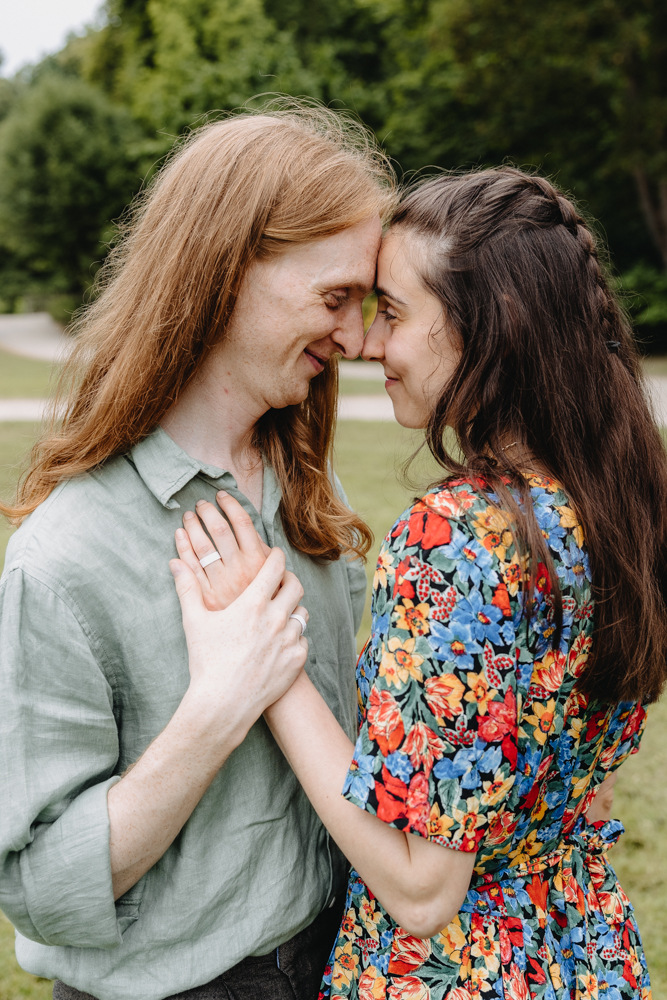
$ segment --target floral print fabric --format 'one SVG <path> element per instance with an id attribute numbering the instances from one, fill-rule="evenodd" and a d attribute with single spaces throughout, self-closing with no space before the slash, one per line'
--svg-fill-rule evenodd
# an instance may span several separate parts
<path id="1" fill-rule="evenodd" d="M 650 984 L 634 914 L 607 858 L 607 851 L 623 830 L 619 822 L 587 824 L 583 817 L 598 784 L 638 747 L 646 716 L 642 706 L 627 703 L 611 707 L 593 703 L 573 688 L 590 651 L 593 622 L 590 570 L 582 530 L 563 490 L 553 480 L 532 476 L 529 483 L 534 512 L 550 550 L 562 592 L 563 626 L 559 649 L 552 649 L 555 611 L 546 567 L 539 566 L 531 616 L 522 615 L 521 563 L 509 522 L 496 497 L 470 482 L 449 483 L 428 494 L 400 517 L 383 542 L 373 584 L 372 635 L 357 664 L 361 728 L 343 794 L 351 801 L 394 827 L 477 856 L 471 887 L 457 918 L 430 941 L 415 938 L 396 925 L 354 870 L 351 874 L 343 920 L 319 996 L 368 1000 L 463 1000 L 474 998 L 613 1000 L 650 996 Z"/>

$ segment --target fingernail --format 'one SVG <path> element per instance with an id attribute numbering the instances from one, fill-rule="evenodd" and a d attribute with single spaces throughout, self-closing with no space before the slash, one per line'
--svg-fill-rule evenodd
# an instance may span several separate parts
<path id="1" fill-rule="evenodd" d="M 176 576 L 182 572 L 182 568 L 180 564 L 177 560 L 173 560 L 169 562 L 170 569 L 173 575 Z"/>
<path id="2" fill-rule="evenodd" d="M 204 500 L 200 500 L 196 502 L 195 507 L 197 508 L 207 502 Z"/>
<path id="3" fill-rule="evenodd" d="M 180 528 L 176 530 L 176 537 L 179 541 L 183 541 L 187 539 L 187 534 L 184 529 Z"/>
<path id="4" fill-rule="evenodd" d="M 185 520 L 191 519 L 195 516 L 193 512 L 188 511 L 184 513 L 183 518 Z"/>
<path id="5" fill-rule="evenodd" d="M 217 494 L 218 497 L 224 497 L 228 495 L 227 491 L 221 490 L 219 490 Z"/>

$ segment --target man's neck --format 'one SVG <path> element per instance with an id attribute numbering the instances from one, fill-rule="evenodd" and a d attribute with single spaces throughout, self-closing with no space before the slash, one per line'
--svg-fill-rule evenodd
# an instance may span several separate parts
<path id="1" fill-rule="evenodd" d="M 252 434 L 255 426 L 264 411 L 239 388 L 231 373 L 218 370 L 223 366 L 213 363 L 204 365 L 161 421 L 162 428 L 191 457 L 229 472 L 235 477 L 239 488 L 259 511 L 262 501 L 262 465 L 261 456 L 252 445 Z"/>

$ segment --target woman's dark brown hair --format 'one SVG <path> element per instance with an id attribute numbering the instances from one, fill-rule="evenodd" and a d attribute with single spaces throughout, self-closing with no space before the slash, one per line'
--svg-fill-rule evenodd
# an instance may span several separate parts
<path id="1" fill-rule="evenodd" d="M 519 456 L 528 454 L 564 487 L 582 523 L 592 572 L 595 628 L 591 655 L 578 683 L 579 689 L 605 702 L 658 700 L 666 675 L 667 627 L 665 592 L 667 458 L 643 390 L 640 362 L 629 325 L 612 292 L 600 261 L 597 240 L 572 202 L 547 180 L 510 167 L 431 179 L 407 194 L 394 216 L 392 225 L 406 228 L 426 241 L 424 283 L 442 302 L 448 322 L 461 336 L 463 351 L 458 366 L 439 397 L 427 431 L 427 443 L 436 460 L 454 476 L 480 477 L 510 510 L 527 562 L 527 604 L 529 608 L 540 561 L 550 572 L 556 620 L 556 649 L 562 628 L 562 602 L 553 563 L 529 502 L 519 507 L 502 481 L 509 476 L 524 502 L 530 495 Z M 453 424 L 464 457 L 460 462 L 448 451 L 444 430 Z"/>
<path id="2" fill-rule="evenodd" d="M 350 118 L 311 103 L 292 99 L 275 103 L 261 114 L 234 115 L 196 131 L 179 149 L 136 205 L 122 240 L 100 273 L 97 298 L 75 322 L 76 346 L 54 399 L 52 424 L 36 446 L 14 504 L 0 504 L 0 512 L 18 521 L 32 512 L 62 480 L 86 473 L 112 456 L 127 451 L 154 430 L 211 350 L 224 336 L 242 280 L 253 260 L 279 254 L 284 248 L 330 236 L 377 214 L 385 216 L 395 204 L 393 171 L 366 129 Z M 255 443 L 273 467 L 282 487 L 281 514 L 287 538 L 298 549 L 318 558 L 337 559 L 344 552 L 366 553 L 373 539 L 369 527 L 341 501 L 331 480 L 330 469 L 337 402 L 337 362 L 334 358 L 312 383 L 305 403 L 265 414 L 255 429 Z"/>

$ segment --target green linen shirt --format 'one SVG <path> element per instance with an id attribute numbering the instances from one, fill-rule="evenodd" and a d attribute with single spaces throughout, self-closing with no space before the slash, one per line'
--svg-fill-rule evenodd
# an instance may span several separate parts
<path id="1" fill-rule="evenodd" d="M 185 510 L 225 489 L 243 504 L 265 542 L 285 549 L 288 567 L 301 579 L 310 616 L 307 671 L 352 740 L 356 734 L 355 636 L 364 603 L 365 575 L 358 561 L 319 562 L 293 549 L 286 540 L 278 512 L 280 490 L 270 467 L 265 467 L 261 514 L 238 490 L 231 474 L 192 459 L 160 428 L 126 455 L 109 460 L 99 469 L 60 485 L 11 538 L 0 586 L 0 906 L 17 928 L 17 960 L 34 975 L 59 979 L 102 1000 L 157 1000 L 209 981 L 247 956 L 266 954 L 308 925 L 345 888 L 346 864 L 316 816 L 262 718 L 226 762 L 177 838 L 157 864 L 114 904 L 109 857 L 108 789 L 168 723 L 189 685 L 188 660 L 178 601 L 167 561 L 176 554 L 173 535 Z"/>

